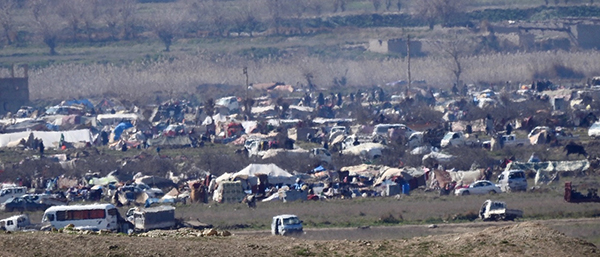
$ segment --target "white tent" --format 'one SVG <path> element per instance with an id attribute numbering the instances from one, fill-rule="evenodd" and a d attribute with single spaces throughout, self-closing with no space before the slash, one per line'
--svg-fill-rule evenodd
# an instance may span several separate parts
<path id="1" fill-rule="evenodd" d="M 50 147 L 54 145 L 58 145 L 62 134 L 64 137 L 65 142 L 69 142 L 73 143 L 78 142 L 93 142 L 93 137 L 91 131 L 88 129 L 80 129 L 82 130 L 59 131 L 31 131 L 10 133 L 4 134 L 0 134 L 0 147 L 5 147 L 11 142 L 17 142 L 24 138 L 26 141 L 30 133 L 33 133 L 34 138 L 38 138 L 42 139 L 46 147 Z"/>
<path id="2" fill-rule="evenodd" d="M 291 184 L 295 183 L 295 176 L 284 170 L 274 164 L 251 164 L 232 175 L 233 178 L 237 178 L 246 179 L 250 178 L 255 177 L 260 174 L 264 174 L 268 176 L 269 183 L 273 184 L 277 184 L 281 183 L 286 184 Z"/>
<path id="3" fill-rule="evenodd" d="M 100 122 L 105 125 L 112 125 L 117 124 L 124 120 L 135 121 L 139 119 L 139 120 L 143 120 L 142 116 L 136 113 L 117 113 L 115 114 L 101 114 L 97 115 L 96 119 Z"/>

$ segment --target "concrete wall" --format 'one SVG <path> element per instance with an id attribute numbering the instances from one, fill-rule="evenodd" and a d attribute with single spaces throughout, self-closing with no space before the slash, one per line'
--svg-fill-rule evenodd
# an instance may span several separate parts
<path id="1" fill-rule="evenodd" d="M 375 39 L 369 41 L 369 45 L 368 50 L 373 52 L 382 53 L 398 53 L 406 55 L 407 53 L 407 45 L 406 40 L 402 39 L 397 39 L 381 40 Z M 422 55 L 422 43 L 419 41 L 411 41 L 410 45 L 411 47 L 411 55 Z"/>
<path id="2" fill-rule="evenodd" d="M 21 106 L 29 104 L 29 99 L 28 78 L 26 77 L 24 78 L 0 78 L 0 115 L 4 115 L 9 112 L 14 113 L 19 110 Z"/>

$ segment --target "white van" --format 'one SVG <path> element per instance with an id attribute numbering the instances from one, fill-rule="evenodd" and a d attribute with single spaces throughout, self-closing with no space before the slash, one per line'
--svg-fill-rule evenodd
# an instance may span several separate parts
<path id="1" fill-rule="evenodd" d="M 13 187 L 5 187 L 0 190 L 0 203 L 4 203 L 6 201 L 11 198 L 19 197 L 25 195 L 27 192 L 27 187 L 22 187 L 17 186 Z"/>
<path id="2" fill-rule="evenodd" d="M 119 229 L 118 221 L 119 215 L 117 208 L 111 204 L 93 204 L 89 205 L 56 206 L 46 209 L 41 222 L 49 222 L 53 228 L 60 229 L 70 224 L 74 225 L 76 229 L 87 230 L 107 230 L 118 231 Z"/>
<path id="3" fill-rule="evenodd" d="M 526 176 L 524 170 L 508 170 L 503 172 L 498 176 L 498 180 L 497 182 L 503 192 L 526 191 L 528 186 Z"/>
<path id="4" fill-rule="evenodd" d="M 387 137 L 389 129 L 400 129 L 405 130 L 405 137 L 408 138 L 412 135 L 415 131 L 403 124 L 379 124 L 374 127 L 372 134 L 373 137 L 380 136 Z"/>
<path id="5" fill-rule="evenodd" d="M 8 218 L 0 220 L 0 229 L 8 231 L 16 231 L 23 230 L 28 228 L 32 225 L 30 222 L 29 216 L 26 214 L 20 214 L 22 215 L 18 215 L 12 216 Z"/>

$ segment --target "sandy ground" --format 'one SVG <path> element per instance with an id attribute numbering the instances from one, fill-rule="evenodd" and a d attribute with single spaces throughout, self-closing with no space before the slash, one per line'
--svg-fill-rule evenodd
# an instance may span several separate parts
<path id="1" fill-rule="evenodd" d="M 222 256 L 371 256 L 441 256 L 600 256 L 600 249 L 586 241 L 568 236 L 539 222 L 523 222 L 503 224 L 486 228 L 474 227 L 474 232 L 455 233 L 403 239 L 343 240 L 320 240 L 302 236 L 298 237 L 271 236 L 267 234 L 241 233 L 228 236 L 201 236 L 201 231 L 184 228 L 176 231 L 153 231 L 135 236 L 111 234 L 84 234 L 73 232 L 21 232 L 0 234 L 0 256 L 204 256 L 216 254 Z M 345 233 L 343 229 L 331 229 L 320 232 Z M 308 231 L 307 233 L 319 233 L 319 231 Z M 459 231 L 465 226 L 456 226 Z"/>

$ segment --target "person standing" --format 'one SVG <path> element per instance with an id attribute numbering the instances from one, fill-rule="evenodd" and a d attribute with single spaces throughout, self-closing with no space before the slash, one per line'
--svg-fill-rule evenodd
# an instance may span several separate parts
<path id="1" fill-rule="evenodd" d="M 39 147 L 40 157 L 43 157 L 44 152 L 45 148 L 44 143 L 43 145 L 43 140 L 40 139 L 38 147 Z"/>

